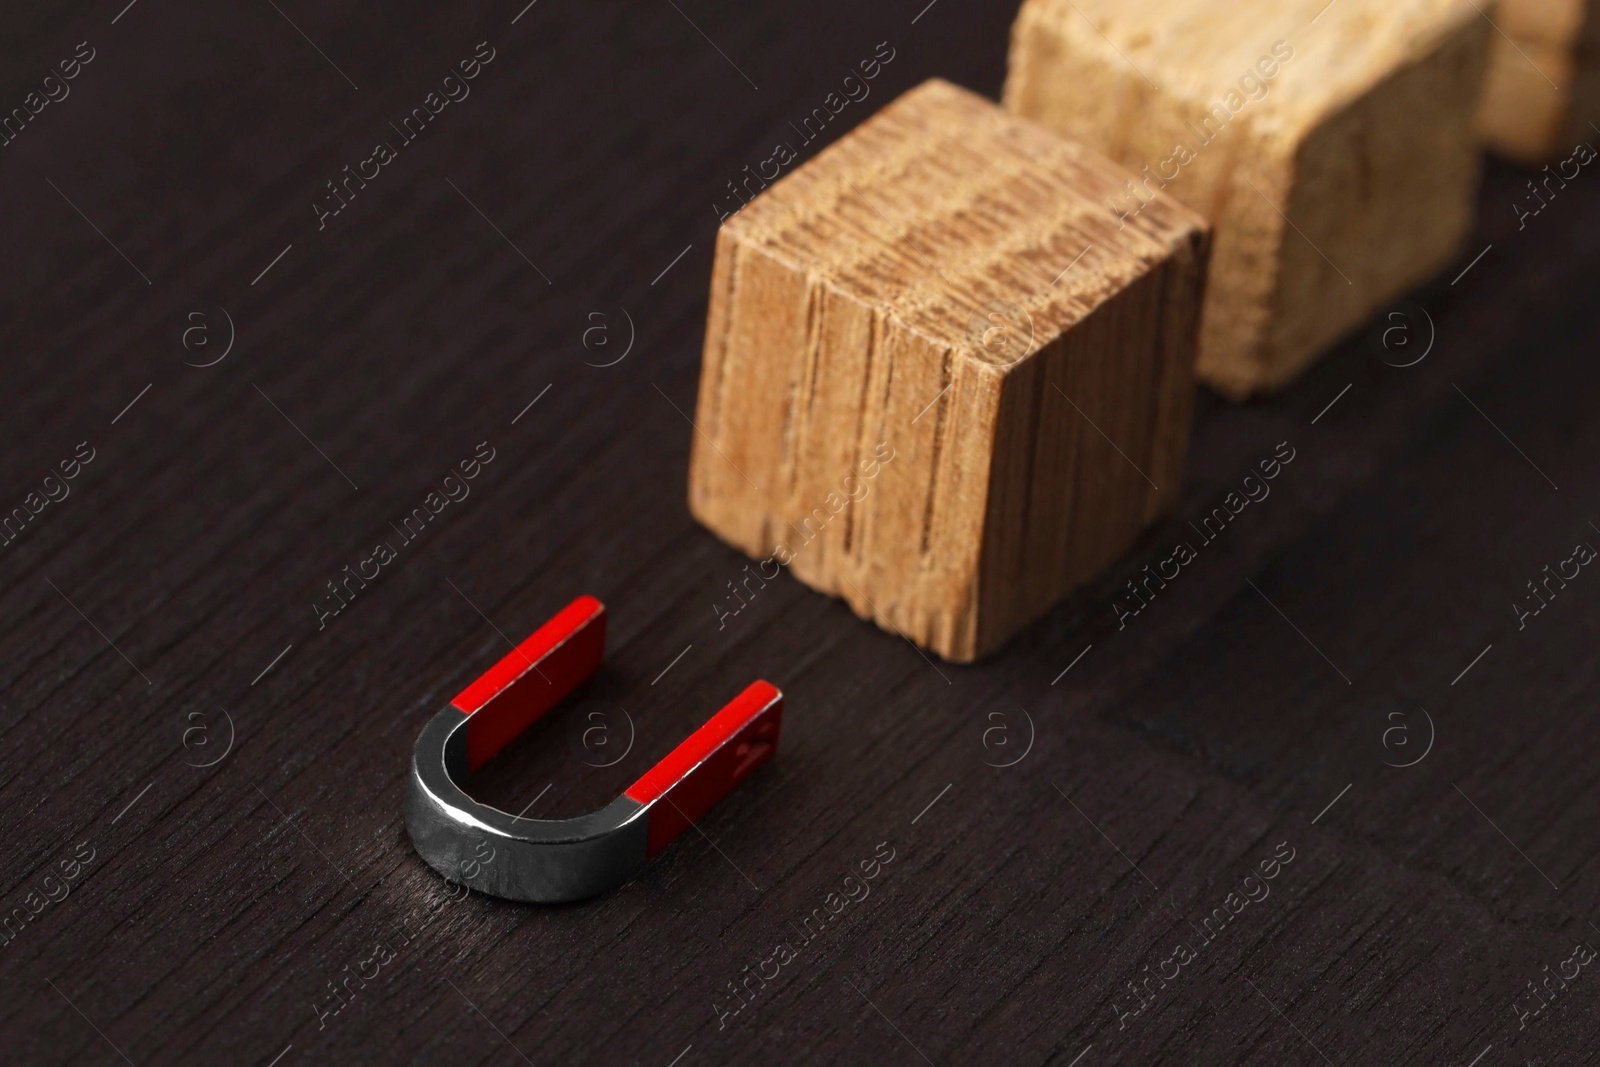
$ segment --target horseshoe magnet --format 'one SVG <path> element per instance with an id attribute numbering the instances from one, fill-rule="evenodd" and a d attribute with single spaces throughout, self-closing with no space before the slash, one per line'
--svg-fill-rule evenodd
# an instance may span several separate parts
<path id="1" fill-rule="evenodd" d="M 605 807 L 594 813 L 561 819 L 520 818 L 475 801 L 458 784 L 592 675 L 603 659 L 605 606 L 593 596 L 580 596 L 467 687 L 425 725 L 415 744 L 406 808 L 407 827 L 419 856 L 447 879 L 491 895 L 526 902 L 565 902 L 598 895 L 623 883 L 775 752 L 781 725 L 782 693 L 769 682 L 756 680 Z"/>

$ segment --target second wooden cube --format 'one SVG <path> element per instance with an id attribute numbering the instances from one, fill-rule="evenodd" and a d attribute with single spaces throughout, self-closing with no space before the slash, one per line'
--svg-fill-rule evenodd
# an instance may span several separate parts
<path id="1" fill-rule="evenodd" d="M 911 91 L 746 205 L 718 234 L 690 475 L 690 509 L 708 528 L 761 562 L 759 582 L 787 566 L 796 577 L 948 659 L 965 661 L 990 651 L 1125 550 L 1140 530 L 1175 500 L 1192 404 L 1192 368 L 1207 249 L 1207 229 L 1198 215 L 1161 196 L 1123 226 L 1102 205 L 1130 177 L 1106 160 L 948 83 L 933 80 Z"/>
<path id="2" fill-rule="evenodd" d="M 1206 216 L 1215 228 L 1215 250 L 1201 336 L 1199 375 L 1234 398 L 1281 386 L 1330 344 L 1453 260 L 1474 220 L 1479 158 L 1475 124 L 1490 25 L 1469 0 L 1025 0 L 1015 25 L 1005 99 L 1009 107 L 1108 155 L 1139 174 L 1104 205 L 1119 216 L 1137 216 L 1152 193 L 1163 190 Z"/>

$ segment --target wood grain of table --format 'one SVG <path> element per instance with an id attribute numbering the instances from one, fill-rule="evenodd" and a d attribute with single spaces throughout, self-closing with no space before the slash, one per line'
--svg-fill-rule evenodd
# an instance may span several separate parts
<path id="1" fill-rule="evenodd" d="M 1521 625 L 1511 605 L 1582 541 L 1598 542 L 1600 179 L 1586 171 L 1519 227 L 1526 172 L 1487 168 L 1478 230 L 1455 269 L 1391 309 L 1276 399 L 1234 406 L 1202 394 L 1180 511 L 1103 578 L 977 666 L 947 666 L 782 575 L 729 617 L 728 585 L 748 562 L 690 521 L 683 499 L 712 240 L 733 181 L 885 41 L 894 57 L 803 157 L 921 79 L 939 74 L 993 96 L 1002 82 L 1010 5 L 669 2 L 599 9 L 548 0 L 419 8 L 119 1 L 69 12 L 12 14 L 5 109 L 85 40 L 96 56 L 0 155 L 0 489 L 10 510 L 84 444 L 94 457 L 0 552 L 0 920 L 22 908 L 0 945 L 0 1062 L 24 1064 L 972 1064 L 1559 1064 L 1597 1062 L 1599 976 L 1580 966 L 1540 1011 L 1529 987 L 1600 939 L 1595 640 L 1600 577 L 1583 570 Z M 781 752 L 633 881 L 596 902 L 544 908 L 455 895 L 413 855 L 400 816 L 410 743 L 433 710 L 563 604 L 588 591 L 610 607 L 611 654 L 595 682 L 480 775 L 478 797 L 554 816 L 598 807 L 752 678 L 769 677 L 787 693 Z M 494 57 L 338 214 L 319 220 L 314 203 L 483 41 Z M 318 600 L 485 441 L 495 458 L 336 615 Z M 1212 539 L 1196 526 L 1285 442 L 1295 458 Z M 1198 557 L 1119 625 L 1126 585 L 1182 540 Z"/>

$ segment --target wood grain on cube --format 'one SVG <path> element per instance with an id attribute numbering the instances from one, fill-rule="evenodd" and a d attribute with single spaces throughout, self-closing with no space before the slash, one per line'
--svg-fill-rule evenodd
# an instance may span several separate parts
<path id="1" fill-rule="evenodd" d="M 1006 105 L 1102 152 L 1140 175 L 1104 205 L 1116 217 L 1136 215 L 1152 191 L 1163 191 L 1205 215 L 1215 227 L 1215 247 L 1201 333 L 1199 376 L 1234 398 L 1277 387 L 1374 312 L 1452 261 L 1471 222 L 1479 167 L 1474 121 L 1491 27 L 1467 0 L 1211 0 L 1025 0 L 1013 30 Z"/>
<path id="2" fill-rule="evenodd" d="M 1171 506 L 1177 489 L 1192 403 L 1193 361 L 1209 235 L 1200 216 L 1163 197 L 1124 226 L 1103 205 L 1130 177 L 1101 157 L 948 82 L 934 80 L 914 89 L 758 196 L 722 226 L 718 236 L 690 476 L 690 509 L 705 525 L 776 573 L 778 567 L 948 659 L 966 661 L 988 652 L 1122 552 L 1145 524 Z"/>
<path id="3" fill-rule="evenodd" d="M 1479 121 L 1486 141 L 1497 153 L 1519 162 L 1538 165 L 1570 152 L 1577 142 L 1595 140 L 1600 119 L 1600 3 L 1595 0 L 1501 0 L 1493 14 L 1500 33 L 1492 36 L 1488 72 Z"/>

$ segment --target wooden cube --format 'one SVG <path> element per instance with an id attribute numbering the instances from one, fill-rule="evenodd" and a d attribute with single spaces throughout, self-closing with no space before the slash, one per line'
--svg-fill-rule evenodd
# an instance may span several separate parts
<path id="1" fill-rule="evenodd" d="M 1333 342 L 1454 259 L 1475 217 L 1475 193 L 1480 163 L 1475 122 L 1490 26 L 1469 0 L 1025 0 L 1013 30 L 1005 103 L 1009 108 L 1083 142 L 1140 174 L 1104 206 L 1118 216 L 1135 217 L 1152 191 L 1163 191 L 1205 215 L 1215 227 L 1215 246 L 1201 332 L 1198 374 L 1220 391 L 1235 398 L 1281 386 Z"/>
<path id="2" fill-rule="evenodd" d="M 1500 0 L 1493 15 L 1500 32 L 1492 36 L 1487 78 L 1480 117 L 1484 139 L 1498 154 L 1525 164 L 1538 165 L 1570 153 L 1579 141 L 1590 141 L 1597 133 L 1594 124 L 1600 122 L 1600 3 L 1595 0 Z"/>
<path id="3" fill-rule="evenodd" d="M 1160 196 L 1138 218 L 1121 225 L 1102 205 L 1131 177 L 1112 163 L 969 92 L 935 79 L 910 91 L 748 203 L 718 231 L 689 485 L 691 512 L 721 537 L 763 563 L 749 573 L 770 580 L 785 566 L 803 582 L 948 659 L 965 662 L 991 650 L 1117 556 L 1176 496 L 1192 407 L 1194 348 L 1209 241 L 1202 218 Z"/>

